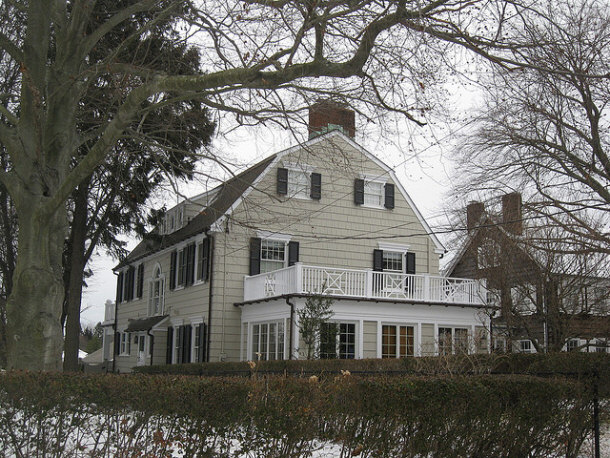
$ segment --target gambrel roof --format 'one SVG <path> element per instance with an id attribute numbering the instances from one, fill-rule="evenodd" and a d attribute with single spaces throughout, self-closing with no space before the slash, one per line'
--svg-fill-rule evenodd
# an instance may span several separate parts
<path id="1" fill-rule="evenodd" d="M 216 196 L 208 206 L 182 228 L 172 233 L 165 235 L 159 235 L 155 229 L 139 243 L 129 255 L 116 266 L 114 270 L 120 269 L 151 254 L 172 246 L 198 234 L 205 232 L 217 224 L 243 201 L 259 182 L 283 157 L 300 150 L 325 141 L 331 142 L 334 138 L 339 137 L 357 151 L 380 167 L 394 183 L 415 214 L 422 226 L 433 242 L 436 254 L 444 254 L 446 250 L 438 238 L 432 231 L 413 201 L 391 168 L 338 129 L 313 138 L 302 144 L 297 145 L 270 156 L 220 185 L 209 193 L 218 191 Z"/>

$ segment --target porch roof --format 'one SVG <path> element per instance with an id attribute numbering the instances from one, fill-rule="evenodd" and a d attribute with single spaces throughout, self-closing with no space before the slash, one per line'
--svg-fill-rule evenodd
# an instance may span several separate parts
<path id="1" fill-rule="evenodd" d="M 126 332 L 130 332 L 147 331 L 151 329 L 169 317 L 169 315 L 164 315 L 160 316 L 157 316 L 140 319 L 133 319 L 129 320 L 128 325 Z"/>

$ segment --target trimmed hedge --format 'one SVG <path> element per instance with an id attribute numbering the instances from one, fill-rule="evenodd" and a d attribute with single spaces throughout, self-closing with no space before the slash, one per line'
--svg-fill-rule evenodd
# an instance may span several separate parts
<path id="1" fill-rule="evenodd" d="M 392 359 L 328 360 L 298 360 L 258 361 L 253 372 L 248 362 L 221 362 L 144 366 L 133 368 L 137 373 L 209 376 L 249 376 L 254 372 L 260 374 L 322 375 L 327 374 L 337 374 L 344 370 L 348 370 L 353 374 L 367 375 L 374 374 L 397 375 L 450 375 L 505 374 L 526 374 L 539 376 L 564 375 L 589 380 L 593 377 L 599 377 L 599 384 L 604 396 L 610 396 L 610 353 L 593 353 L 571 352 L 573 353 L 464 355 Z"/>
<path id="2" fill-rule="evenodd" d="M 357 377 L 346 372 L 336 376 L 302 378 L 277 376 L 235 377 L 138 376 L 63 374 L 9 372 L 0 374 L 0 456 L 167 456 L 178 447 L 188 456 L 227 456 L 278 457 L 308 456 L 323 444 L 334 445 L 334 456 L 351 456 L 356 453 L 363 457 L 416 456 L 454 457 L 459 456 L 576 456 L 590 428 L 591 393 L 588 384 L 565 378 L 540 378 L 522 375 L 432 376 L 428 377 L 384 376 Z"/>

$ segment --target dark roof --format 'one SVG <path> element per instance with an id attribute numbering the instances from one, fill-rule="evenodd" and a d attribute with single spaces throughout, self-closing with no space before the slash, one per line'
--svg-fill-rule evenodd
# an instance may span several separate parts
<path id="1" fill-rule="evenodd" d="M 157 316 L 140 319 L 133 319 L 128 321 L 128 325 L 125 332 L 130 332 L 147 331 L 168 317 L 168 315 L 164 315 L 162 316 Z"/>
<path id="2" fill-rule="evenodd" d="M 243 194 L 265 170 L 276 157 L 276 155 L 272 155 L 218 186 L 218 193 L 209 206 L 204 209 L 184 227 L 170 234 L 160 236 L 155 229 L 144 238 L 113 270 L 119 269 L 129 264 L 153 253 L 164 249 L 205 231 L 227 211 Z"/>

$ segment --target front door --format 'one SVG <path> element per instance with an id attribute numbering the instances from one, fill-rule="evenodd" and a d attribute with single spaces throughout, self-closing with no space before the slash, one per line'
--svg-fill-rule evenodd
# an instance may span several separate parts
<path id="1" fill-rule="evenodd" d="M 146 335 L 144 334 L 140 334 L 138 338 L 138 345 L 137 362 L 137 366 L 141 366 L 145 365 L 146 355 Z"/>

